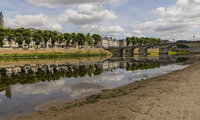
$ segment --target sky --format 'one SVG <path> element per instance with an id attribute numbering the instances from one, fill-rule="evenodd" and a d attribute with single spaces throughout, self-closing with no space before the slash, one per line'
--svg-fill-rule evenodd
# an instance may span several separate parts
<path id="1" fill-rule="evenodd" d="M 126 38 L 127 36 L 146 37 L 153 37 L 170 40 L 200 40 L 200 0 L 0 0 L 0 11 L 3 12 L 6 25 L 11 28 L 18 28 L 22 27 L 26 28 L 30 28 L 54 30 L 65 33 L 66 32 L 73 33 L 71 32 L 96 33 L 100 34 L 103 36 L 108 36 L 113 37 L 119 39 Z"/>

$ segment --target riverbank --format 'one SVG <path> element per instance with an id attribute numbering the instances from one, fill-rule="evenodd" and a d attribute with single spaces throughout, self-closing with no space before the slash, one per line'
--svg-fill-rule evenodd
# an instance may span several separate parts
<path id="1" fill-rule="evenodd" d="M 85 57 L 77 59 L 78 58 L 71 58 L 67 59 L 63 58 L 62 60 L 62 58 L 56 59 L 57 58 L 53 59 L 10 59 L 5 61 L 1 60 L 0 61 L 0 66 L 3 67 L 19 66 L 22 66 L 28 64 L 32 65 L 33 64 L 43 64 L 47 65 L 54 64 L 62 64 L 67 63 L 71 64 L 86 63 L 93 63 L 105 61 L 105 60 L 110 58 L 112 56 L 106 56 L 100 57 L 102 56 L 98 56 L 94 57 Z"/>
<path id="2" fill-rule="evenodd" d="M 50 58 L 68 58 L 86 57 L 103 56 L 109 56 L 113 55 L 109 52 L 103 49 L 94 48 L 92 49 L 61 49 L 57 48 L 51 49 L 31 49 L 27 50 L 19 49 L 12 49 L 7 48 L 3 49 L 0 49 L 0 56 L 1 60 L 6 59 L 16 58 L 20 59 L 37 58 L 41 59 Z"/>
<path id="3" fill-rule="evenodd" d="M 199 119 L 200 115 L 199 113 L 200 109 L 200 98 L 199 94 L 200 84 L 200 78 L 199 74 L 200 70 L 200 63 L 191 65 L 191 66 L 183 70 L 178 71 L 158 77 L 134 83 L 118 88 L 110 90 L 105 90 L 98 94 L 92 96 L 67 103 L 60 104 L 60 103 L 56 106 L 52 107 L 45 111 L 40 111 L 33 113 L 29 115 L 23 116 L 15 119 L 20 120 L 42 120 L 46 119 L 53 120 L 57 119 L 58 120 L 107 120 L 129 120 L 133 119 L 138 120 L 144 119 L 151 120 L 149 119 L 158 120 L 164 119 L 167 120 L 195 120 Z"/>

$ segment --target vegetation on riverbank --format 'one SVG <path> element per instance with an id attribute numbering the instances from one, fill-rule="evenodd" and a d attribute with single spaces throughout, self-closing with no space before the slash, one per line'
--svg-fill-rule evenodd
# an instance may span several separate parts
<path id="1" fill-rule="evenodd" d="M 36 58 L 40 59 L 51 58 L 75 58 L 88 57 L 103 56 L 109 56 L 109 54 L 105 53 L 83 53 L 78 52 L 74 53 L 42 53 L 26 54 L 6 54 L 0 55 L 1 60 L 3 58 L 17 58 L 26 59 L 31 58 L 29 59 L 34 58 L 32 59 Z"/>
<path id="2" fill-rule="evenodd" d="M 149 55 L 159 55 L 159 52 L 148 52 Z"/>
<path id="3" fill-rule="evenodd" d="M 168 55 L 181 55 L 190 54 L 190 52 L 176 52 L 170 51 L 169 50 Z M 148 52 L 149 55 L 159 55 L 159 52 Z"/>
<path id="4" fill-rule="evenodd" d="M 187 51 L 183 52 L 177 52 L 169 51 L 168 54 L 171 55 L 180 55 L 189 54 L 191 53 Z"/>

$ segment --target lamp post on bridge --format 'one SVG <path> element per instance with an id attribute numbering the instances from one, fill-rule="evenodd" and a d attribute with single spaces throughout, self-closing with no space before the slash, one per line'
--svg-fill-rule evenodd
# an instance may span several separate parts
<path id="1" fill-rule="evenodd" d="M 193 39 L 194 42 L 196 37 L 196 36 L 194 34 Z"/>

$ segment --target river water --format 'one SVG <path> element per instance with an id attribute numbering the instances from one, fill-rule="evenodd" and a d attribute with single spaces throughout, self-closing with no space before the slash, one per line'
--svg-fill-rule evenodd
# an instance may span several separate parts
<path id="1" fill-rule="evenodd" d="M 100 62 L 84 62 L 54 63 L 54 61 L 47 64 L 18 64 L 4 65 L 0 65 L 0 119 L 9 119 L 15 116 L 30 113 L 37 110 L 43 109 L 42 105 L 49 103 L 65 101 L 76 99 L 85 96 L 101 91 L 101 90 L 114 88 L 138 81 L 158 76 L 182 69 L 187 67 L 193 60 L 197 61 L 198 59 L 188 56 L 154 56 L 156 57 L 116 58 L 111 58 L 104 60 Z"/>

